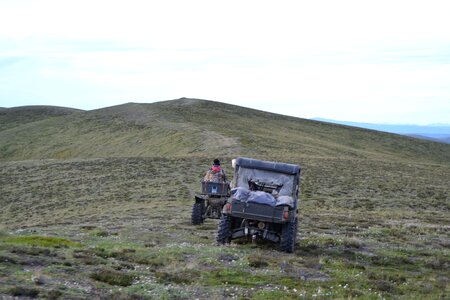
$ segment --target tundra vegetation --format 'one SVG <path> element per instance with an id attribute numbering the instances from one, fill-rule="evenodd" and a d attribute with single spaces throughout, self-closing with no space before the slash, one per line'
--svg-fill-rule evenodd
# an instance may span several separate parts
<path id="1" fill-rule="evenodd" d="M 449 297 L 450 228 L 450 145 L 372 131 L 277 115 L 214 102 L 191 99 L 182 99 L 152 104 L 130 104 L 93 111 L 80 111 L 61 108 L 31 107 L 0 110 L 0 298 L 97 299 L 224 299 L 313 299 L 336 298 L 375 299 L 383 298 L 418 299 L 444 299 Z M 298 238 L 294 254 L 282 253 L 274 244 L 239 240 L 225 246 L 214 245 L 217 221 L 208 219 L 200 227 L 189 224 L 194 192 L 200 188 L 200 179 L 213 158 L 220 157 L 228 174 L 232 174 L 231 158 L 242 156 L 300 164 L 303 169 L 300 198 Z"/>

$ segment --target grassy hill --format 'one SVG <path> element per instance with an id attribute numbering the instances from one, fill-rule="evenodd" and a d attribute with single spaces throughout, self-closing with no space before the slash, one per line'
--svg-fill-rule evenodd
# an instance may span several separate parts
<path id="1" fill-rule="evenodd" d="M 449 146 L 385 133 L 284 116 L 216 102 L 193 99 L 182 99 L 174 101 L 168 101 L 151 104 L 138 104 L 132 103 L 91 111 L 72 113 L 74 111 L 57 108 L 41 108 L 34 116 L 29 108 L 17 108 L 2 114 L 2 128 L 0 132 L 0 160 L 15 160 L 53 158 L 77 158 L 151 156 L 233 156 L 237 155 L 282 157 L 293 158 L 309 156 L 324 157 L 387 159 L 397 159 L 437 163 L 450 163 Z M 34 117 L 27 118 L 30 112 Z"/>
<path id="2" fill-rule="evenodd" d="M 21 108 L 0 110 L 0 283 L 0 297 L 38 297 L 54 299 L 193 299 L 219 299 L 230 298 L 253 299 L 393 298 L 440 299 L 449 296 L 450 226 L 450 145 L 419 140 L 397 135 L 283 116 L 216 102 L 193 99 L 182 99 L 149 104 L 132 103 L 91 111 L 80 111 L 43 107 L 34 114 Z M 299 239 L 294 254 L 280 253 L 274 244 L 242 241 L 219 247 L 214 244 L 217 220 L 208 220 L 201 226 L 190 225 L 190 211 L 201 177 L 213 158 L 220 158 L 226 171 L 231 174 L 230 160 L 238 155 L 300 164 L 303 169 L 300 203 Z"/>
<path id="3" fill-rule="evenodd" d="M 81 112 L 82 110 L 75 109 L 62 107 L 50 106 L 21 106 L 23 107 L 5 108 L 0 108 L 0 131 L 1 131 L 17 127 L 26 124 L 31 123 L 42 120 L 48 119 L 52 117 L 68 115 L 77 112 Z"/>

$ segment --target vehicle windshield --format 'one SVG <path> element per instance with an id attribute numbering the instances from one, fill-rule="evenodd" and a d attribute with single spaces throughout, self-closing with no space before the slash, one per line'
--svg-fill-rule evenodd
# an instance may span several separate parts
<path id="1" fill-rule="evenodd" d="M 294 196 L 295 182 L 295 176 L 286 174 L 263 170 L 258 169 L 254 169 L 239 167 L 236 174 L 236 187 L 240 187 L 250 189 L 249 182 L 250 181 L 259 185 L 267 185 L 276 186 L 280 187 L 277 190 L 279 196 Z"/>

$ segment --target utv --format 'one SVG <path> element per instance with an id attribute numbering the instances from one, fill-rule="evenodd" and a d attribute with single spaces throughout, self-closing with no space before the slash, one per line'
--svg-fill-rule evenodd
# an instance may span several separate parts
<path id="1" fill-rule="evenodd" d="M 203 223 L 206 218 L 220 219 L 223 206 L 226 202 L 230 194 L 230 188 L 228 182 L 218 182 L 202 181 L 202 192 L 195 195 L 195 202 L 192 208 L 191 223 L 194 225 L 198 225 Z"/>
<path id="2" fill-rule="evenodd" d="M 234 177 L 233 181 L 234 187 L 231 191 L 231 196 L 223 208 L 221 219 L 218 226 L 217 239 L 218 244 L 230 243 L 232 239 L 250 237 L 254 240 L 259 239 L 268 240 L 279 244 L 282 251 L 292 253 L 294 249 L 297 234 L 298 196 L 301 170 L 299 165 L 271 162 L 239 157 L 234 162 Z"/>

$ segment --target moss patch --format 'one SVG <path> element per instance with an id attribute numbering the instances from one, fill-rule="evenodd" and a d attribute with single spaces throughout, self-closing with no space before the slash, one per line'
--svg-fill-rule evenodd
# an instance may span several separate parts
<path id="1" fill-rule="evenodd" d="M 80 243 L 71 241 L 67 239 L 57 237 L 41 236 L 0 236 L 0 241 L 7 243 L 21 245 L 25 245 L 32 246 L 53 248 L 66 247 L 78 247 L 81 245 Z"/>

